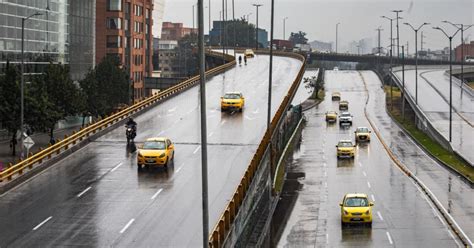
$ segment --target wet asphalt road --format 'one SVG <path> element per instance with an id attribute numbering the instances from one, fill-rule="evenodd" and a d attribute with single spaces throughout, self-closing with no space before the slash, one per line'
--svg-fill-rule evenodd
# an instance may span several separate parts
<path id="1" fill-rule="evenodd" d="M 278 245 L 282 247 L 443 247 L 456 247 L 458 241 L 454 239 L 451 233 L 426 198 L 415 185 L 391 160 L 373 132 L 370 144 L 360 144 L 356 149 L 356 156 L 354 160 L 336 160 L 335 146 L 339 139 L 354 139 L 353 132 L 357 126 L 370 126 L 364 115 L 365 102 L 367 97 L 362 79 L 358 72 L 350 71 L 326 71 L 326 82 L 327 96 L 334 91 L 340 91 L 343 99 L 349 100 L 349 110 L 354 117 L 353 126 L 349 128 L 341 128 L 336 124 L 327 125 L 324 120 L 324 113 L 329 110 L 337 110 L 338 104 L 328 97 L 318 107 L 306 112 L 308 123 L 304 130 L 300 149 L 295 155 L 289 171 L 303 173 L 299 181 L 302 185 L 292 211 Z M 345 193 L 359 192 L 368 194 L 375 205 L 373 209 L 373 227 L 353 226 L 342 230 L 340 222 L 340 209 L 339 204 Z M 389 136 L 396 127 L 386 116 L 384 107 L 385 99 L 376 76 L 371 72 L 362 72 L 368 84 L 370 97 L 367 111 L 384 137 Z M 440 167 L 432 164 L 434 172 L 444 181 Z M 472 194 L 472 190 L 468 190 L 468 196 L 459 201 L 472 209 L 472 203 L 463 202 Z M 422 170 L 425 178 L 429 178 L 430 169 L 427 164 Z M 454 179 L 453 184 L 464 189 L 458 180 Z M 423 159 L 418 160 L 411 158 L 410 162 L 419 162 Z M 471 209 L 466 216 L 472 217 Z M 406 149 L 414 149 L 407 144 Z M 390 146 L 396 145 L 389 141 Z"/>
<path id="2" fill-rule="evenodd" d="M 168 136 L 176 145 L 176 156 L 174 164 L 168 171 L 160 170 L 137 172 L 136 163 L 136 152 L 126 147 L 123 127 L 110 132 L 27 182 L 0 196 L 0 247 L 57 247 L 74 246 L 97 247 L 196 247 L 202 244 L 201 187 L 199 112 L 199 89 L 195 87 L 161 104 L 136 118 L 138 125 L 137 143 L 151 136 Z M 212 229 L 238 184 L 266 128 L 268 56 L 259 55 L 249 61 L 248 66 L 239 66 L 211 79 L 207 84 L 207 93 L 209 180 L 210 229 Z M 296 76 L 302 62 L 290 58 L 276 57 L 274 61 L 273 113 Z M 243 113 L 228 114 L 220 112 L 219 98 L 227 91 L 241 91 L 246 98 L 246 104 Z"/>
<path id="3" fill-rule="evenodd" d="M 449 77 L 444 74 L 445 70 L 437 69 L 424 69 L 418 71 L 418 104 L 423 111 L 437 130 L 448 140 L 449 136 Z M 472 125 L 474 124 L 474 98 L 465 92 L 461 95 L 461 90 L 459 86 L 453 82 L 452 93 L 453 98 L 452 102 L 453 106 L 452 121 L 452 147 L 464 156 L 472 165 L 474 162 L 474 155 L 471 150 L 474 148 L 474 129 Z M 415 70 L 405 70 L 405 85 L 409 94 L 415 99 Z M 396 72 L 396 75 L 402 79 L 402 72 Z"/>

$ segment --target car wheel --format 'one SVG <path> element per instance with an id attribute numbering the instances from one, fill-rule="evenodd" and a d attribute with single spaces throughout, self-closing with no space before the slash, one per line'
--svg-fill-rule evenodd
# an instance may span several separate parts
<path id="1" fill-rule="evenodd" d="M 372 226 L 372 222 L 369 222 L 368 224 L 367 222 L 367 226 L 371 228 Z"/>
<path id="2" fill-rule="evenodd" d="M 225 112 L 225 109 L 223 108 L 221 108 L 221 112 Z"/>
<path id="3" fill-rule="evenodd" d="M 168 157 L 164 165 L 165 168 L 168 168 L 169 159 Z"/>
<path id="4" fill-rule="evenodd" d="M 142 165 L 138 164 L 137 165 L 137 170 L 140 171 L 142 170 Z"/>
<path id="5" fill-rule="evenodd" d="M 239 112 L 242 112 L 243 110 L 243 108 L 241 108 L 240 107 Z"/>

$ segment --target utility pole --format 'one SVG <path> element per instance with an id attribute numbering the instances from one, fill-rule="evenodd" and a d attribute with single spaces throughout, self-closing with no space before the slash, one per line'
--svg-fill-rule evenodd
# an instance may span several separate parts
<path id="1" fill-rule="evenodd" d="M 381 47 L 382 49 L 381 44 L 381 31 L 384 29 L 381 29 L 381 27 L 377 28 L 376 30 L 378 33 L 378 46 L 377 48 L 379 56 L 381 53 Z"/>
<path id="2" fill-rule="evenodd" d="M 412 25 L 408 23 L 403 23 L 406 25 L 410 27 L 415 33 L 415 59 L 416 63 L 415 68 L 415 103 L 418 104 L 417 100 L 418 98 L 418 58 L 417 43 L 418 45 L 417 38 L 418 37 L 417 35 L 419 30 L 425 25 L 429 25 L 429 23 L 425 23 L 421 24 L 417 29 L 412 26 Z M 408 40 L 407 42 L 407 55 L 408 53 Z"/>
<path id="3" fill-rule="evenodd" d="M 283 17 L 283 40 L 287 39 L 286 38 L 286 21 L 288 18 L 289 17 L 285 17 L 284 19 Z"/>
<path id="4" fill-rule="evenodd" d="M 254 4 L 252 5 L 256 7 L 256 28 L 255 32 L 256 38 L 255 36 L 256 40 L 256 50 L 258 50 L 258 33 L 259 17 L 258 19 L 259 15 L 259 7 L 263 6 L 261 5 L 263 4 Z"/>
<path id="5" fill-rule="evenodd" d="M 336 40 L 335 44 L 336 42 L 335 47 L 335 51 L 337 55 L 338 52 L 338 27 L 340 24 L 341 23 L 337 23 L 336 26 Z"/>
<path id="6" fill-rule="evenodd" d="M 421 32 L 421 36 L 420 34 L 421 40 L 420 44 L 421 46 L 420 50 L 423 51 L 423 46 L 426 42 L 425 43 L 424 38 L 426 38 L 426 37 L 423 32 L 422 30 Z"/>
<path id="7" fill-rule="evenodd" d="M 269 74 L 268 95 L 268 102 L 267 123 L 267 130 L 270 131 L 271 117 L 271 107 L 272 87 L 272 82 L 273 62 L 273 47 L 274 27 L 274 0 L 271 0 L 271 18 L 270 39 L 270 55 Z M 272 159 L 269 160 L 272 162 Z M 271 133 L 270 136 L 271 138 Z M 272 157 L 271 155 L 270 158 Z"/>
<path id="8" fill-rule="evenodd" d="M 248 27 L 249 25 L 247 32 L 248 30 L 247 35 L 247 47 L 250 48 L 250 24 L 249 26 L 250 22 L 249 19 L 251 14 L 253 13 L 249 13 L 248 15 L 247 13 L 247 21 Z"/>
<path id="9" fill-rule="evenodd" d="M 400 52 L 399 50 L 400 46 L 399 41 L 400 41 L 399 30 L 399 19 L 402 19 L 399 16 L 400 13 L 404 11 L 401 10 L 393 10 L 391 11 L 396 13 L 396 17 L 397 23 L 396 22 L 397 34 L 397 58 L 401 57 L 400 56 Z"/>
<path id="10" fill-rule="evenodd" d="M 235 52 L 236 48 L 236 29 L 235 12 L 235 5 L 234 0 L 232 0 L 232 16 L 233 32 L 234 40 L 233 44 L 234 48 L 233 51 L 234 49 L 234 56 L 235 58 L 236 50 Z"/>
<path id="11" fill-rule="evenodd" d="M 198 36 L 199 56 L 200 78 L 200 100 L 201 104 L 200 108 L 201 118 L 201 147 L 202 193 L 202 217 L 203 223 L 202 227 L 203 231 L 203 248 L 209 248 L 209 221 L 208 198 L 208 179 L 207 156 L 207 133 L 206 110 L 206 105 L 205 68 L 204 33 L 204 7 L 203 0 L 198 0 Z"/>
<path id="12" fill-rule="evenodd" d="M 192 5 L 192 17 L 193 21 L 192 19 L 193 29 L 193 33 L 195 29 L 195 5 Z"/>
<path id="13" fill-rule="evenodd" d="M 405 105 L 406 99 L 405 101 L 406 96 L 405 85 L 405 61 L 404 50 L 404 46 L 402 46 L 402 118 L 404 122 L 405 120 Z"/>
<path id="14" fill-rule="evenodd" d="M 209 31 L 209 42 L 210 40 L 211 24 L 212 21 L 211 20 L 211 0 L 208 0 L 208 15 L 209 21 L 208 19 Z"/>

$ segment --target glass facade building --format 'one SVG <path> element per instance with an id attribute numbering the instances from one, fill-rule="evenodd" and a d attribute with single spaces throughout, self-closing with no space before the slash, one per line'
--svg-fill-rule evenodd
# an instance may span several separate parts
<path id="1" fill-rule="evenodd" d="M 94 52 L 95 0 L 83 0 L 79 1 L 71 0 L 0 0 L 0 70 L 6 65 L 7 61 L 13 64 L 19 64 L 21 60 L 21 35 L 22 19 L 37 13 L 41 14 L 31 17 L 25 21 L 24 30 L 24 50 L 25 72 L 29 74 L 42 73 L 46 65 L 51 62 L 65 64 L 69 64 L 71 69 L 71 77 L 75 80 L 80 79 L 94 63 Z"/>

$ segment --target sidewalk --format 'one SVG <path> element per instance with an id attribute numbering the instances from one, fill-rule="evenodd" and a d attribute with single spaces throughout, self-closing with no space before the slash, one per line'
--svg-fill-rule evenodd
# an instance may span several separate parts
<path id="1" fill-rule="evenodd" d="M 6 141 L 0 141 L 0 167 L 2 167 L 2 165 L 4 170 L 9 163 L 13 163 L 13 164 L 19 160 L 20 150 L 20 146 L 19 141 L 16 147 L 16 156 L 12 156 L 10 146 L 9 148 L 10 140 Z M 46 148 L 50 140 L 49 133 L 36 133 L 30 136 L 34 140 L 35 144 L 30 150 L 30 152 L 37 152 L 40 147 Z M 75 130 L 79 130 L 81 126 L 76 126 L 74 127 L 70 127 L 62 129 L 56 130 L 54 134 L 55 139 L 63 139 L 65 135 L 70 135 Z M 0 168 L 1 172 L 2 168 Z M 26 154 L 26 149 L 25 152 Z"/>

